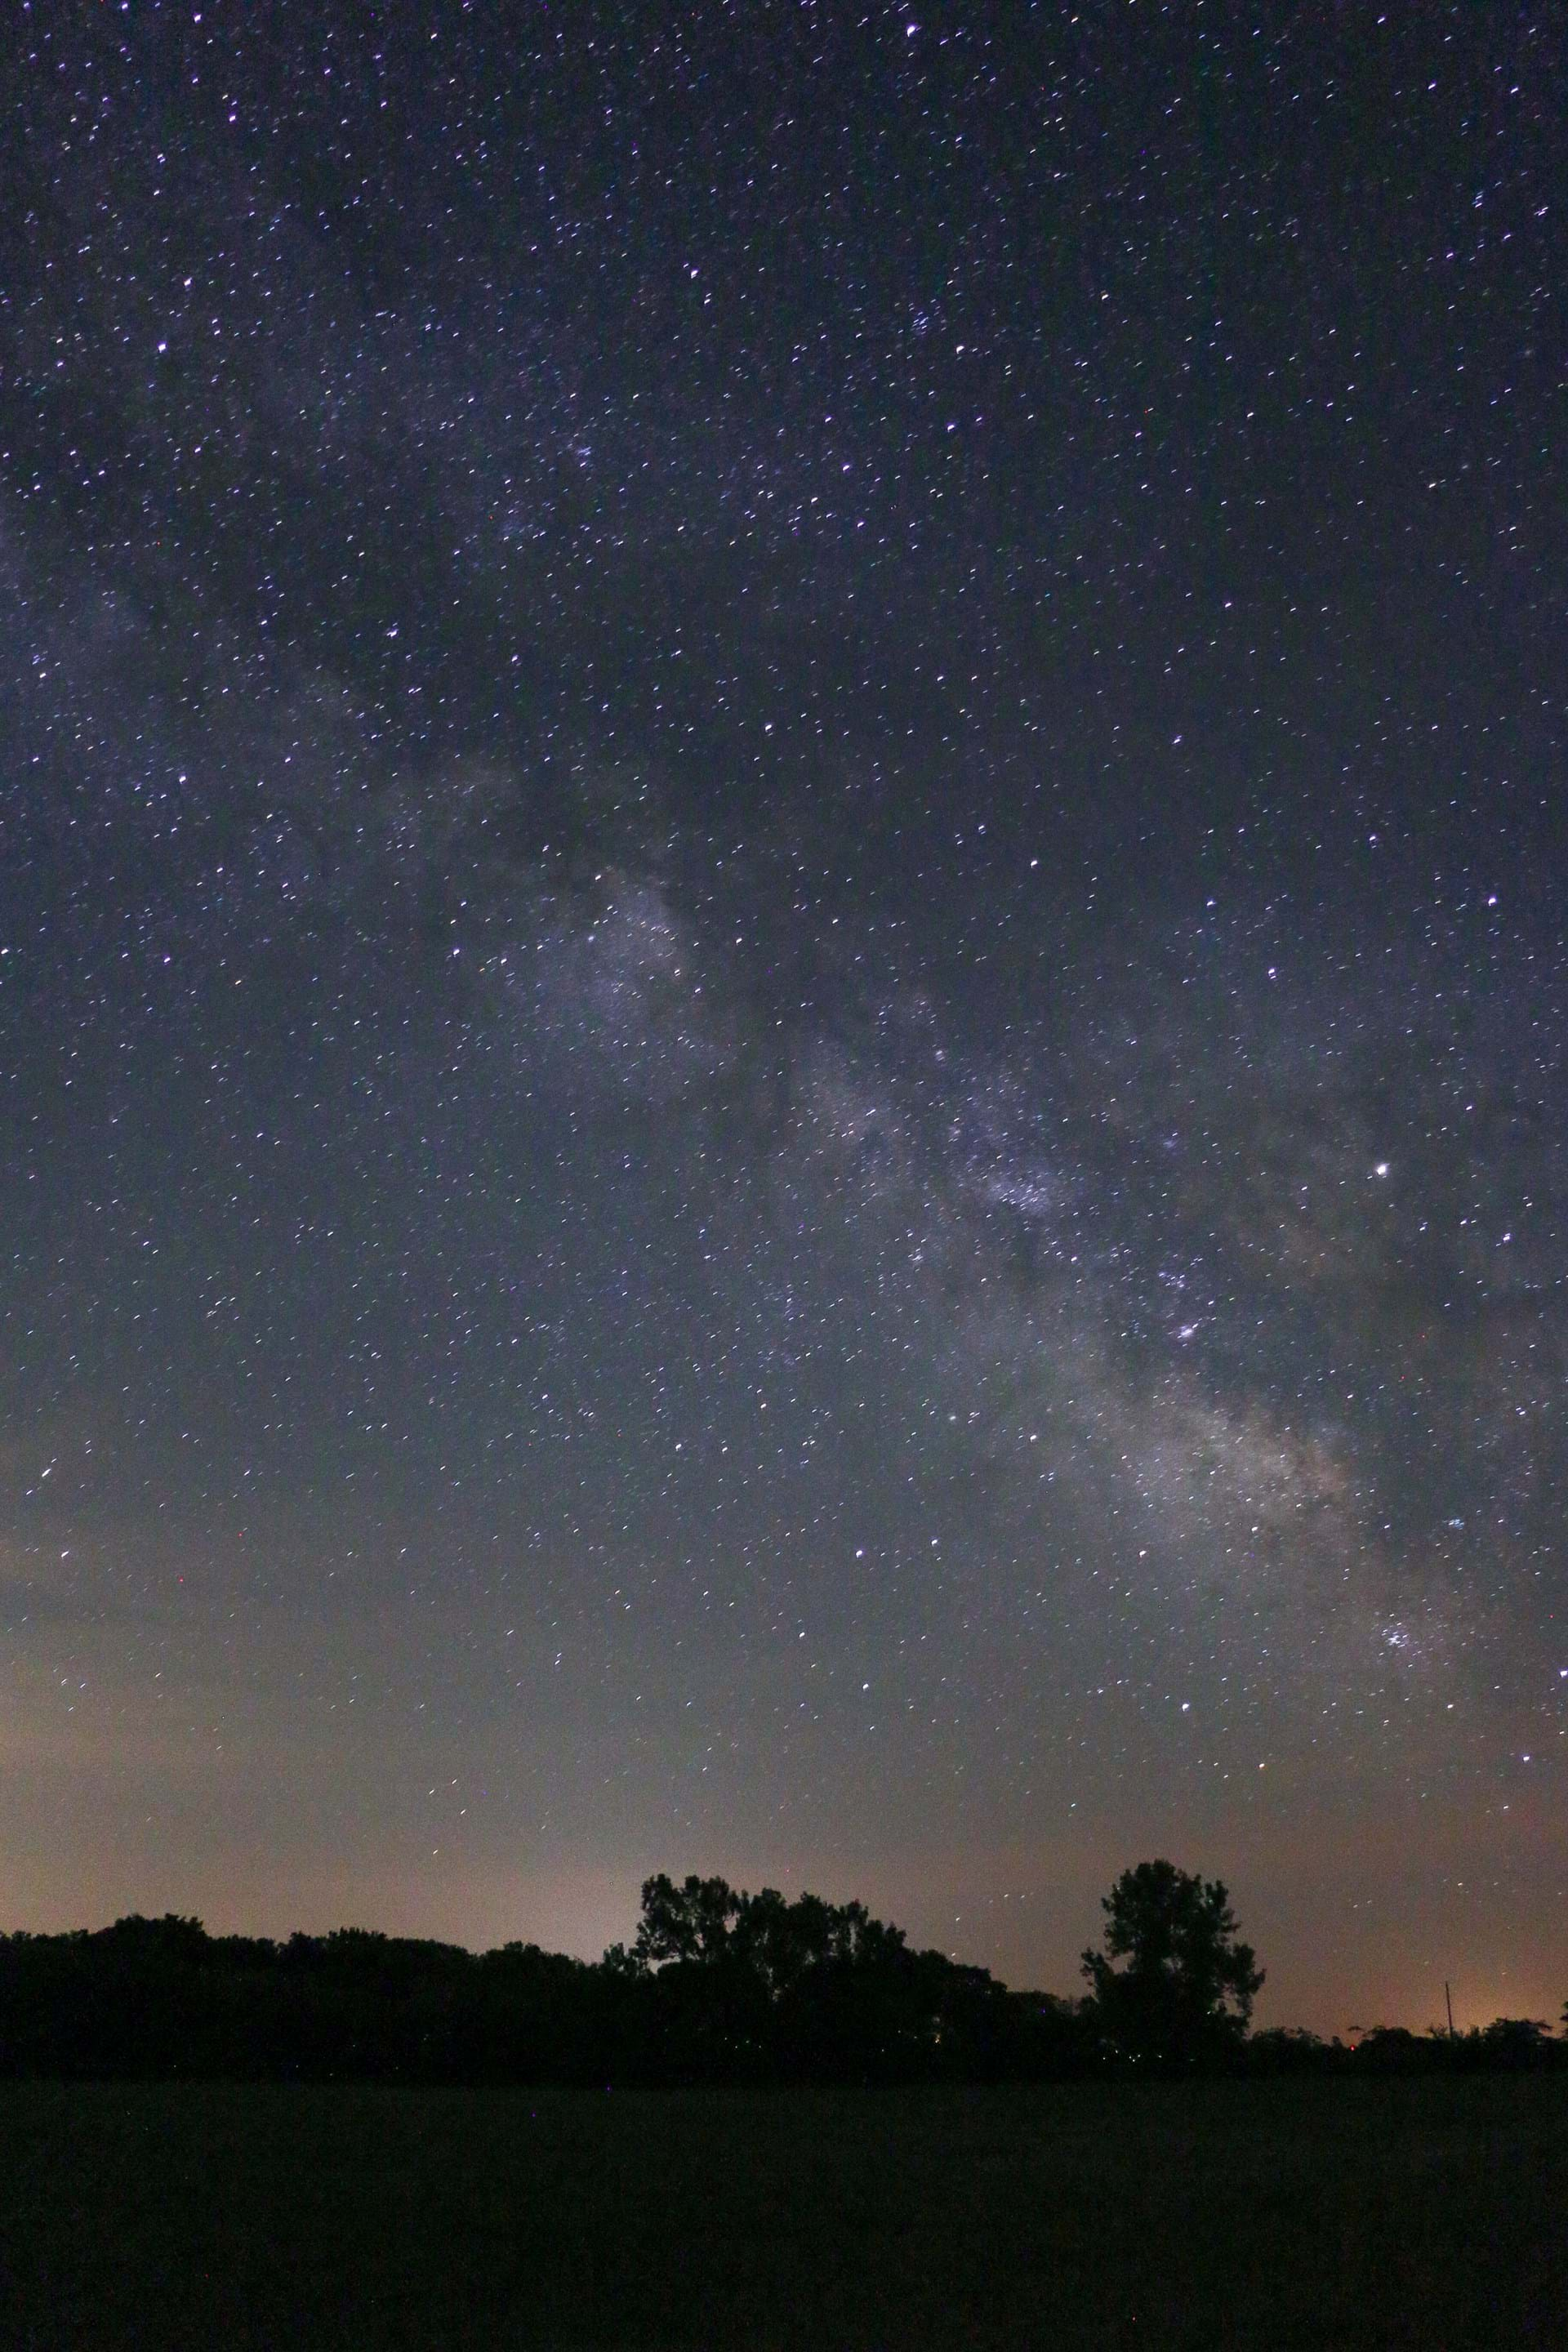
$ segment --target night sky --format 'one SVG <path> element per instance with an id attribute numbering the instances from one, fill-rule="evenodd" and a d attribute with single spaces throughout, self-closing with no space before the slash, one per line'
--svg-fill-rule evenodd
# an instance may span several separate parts
<path id="1" fill-rule="evenodd" d="M 1568 1992 L 1568 965 L 1567 22 L 1555 5 L 57 5 L 16 9 L 0 41 L 0 1927 L 65 1927 L 170 1908 L 260 1934 L 342 1925 L 595 1953 L 635 1926 L 638 1880 L 662 1867 L 851 1898 L 1012 1982 L 1070 1990 L 1111 1878 L 1153 1853 L 1222 1878 L 1268 1973 L 1260 2022 L 1410 2022 L 1558 2013 Z"/>

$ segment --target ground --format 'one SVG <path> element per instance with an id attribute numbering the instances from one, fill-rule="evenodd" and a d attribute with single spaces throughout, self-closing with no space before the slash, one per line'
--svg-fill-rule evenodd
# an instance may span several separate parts
<path id="1" fill-rule="evenodd" d="M 321 2087 L 0 2084 L 0 2340 L 9 2352 L 175 2352 L 200 2346 L 237 2352 L 491 2352 L 491 2347 L 746 2347 L 746 2352 L 945 2352 L 945 2347 L 1562 2347 L 1568 2333 L 1568 2081 L 1483 2080 L 787 2094 L 450 2092 Z"/>

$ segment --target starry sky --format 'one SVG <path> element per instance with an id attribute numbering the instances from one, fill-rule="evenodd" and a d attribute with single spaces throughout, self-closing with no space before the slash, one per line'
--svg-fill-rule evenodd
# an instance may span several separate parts
<path id="1" fill-rule="evenodd" d="M 5 33 L 0 275 L 0 1925 L 54 1928 L 169 1907 L 254 1933 L 342 1925 L 596 1952 L 634 1926 L 639 1878 L 660 1867 L 858 1898 L 956 1956 L 1065 1992 L 1112 1876 L 1154 1853 L 1223 1878 L 1268 1972 L 1259 2021 L 1410 2023 L 1558 2012 L 1568 1991 L 1567 1158 L 1567 26 L 1552 6 L 710 5 L 61 5 L 19 9 Z"/>

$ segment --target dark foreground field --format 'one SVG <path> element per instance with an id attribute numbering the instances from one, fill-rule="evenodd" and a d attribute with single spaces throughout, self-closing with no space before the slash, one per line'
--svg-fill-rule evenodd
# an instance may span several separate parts
<path id="1" fill-rule="evenodd" d="M 395 2347 L 433 2352 L 508 2346 L 839 2347 L 1568 2347 L 1568 2083 L 1489 2080 L 800 2094 L 549 2094 L 263 2087 L 0 2085 L 0 2345 L 41 2352 Z"/>

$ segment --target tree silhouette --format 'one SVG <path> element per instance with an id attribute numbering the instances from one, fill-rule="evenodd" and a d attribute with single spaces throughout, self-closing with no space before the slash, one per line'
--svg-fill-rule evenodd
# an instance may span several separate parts
<path id="1" fill-rule="evenodd" d="M 1488 2067 L 1513 2072 L 1532 2070 L 1551 2062 L 1551 2028 L 1545 2021 L 1500 2017 L 1467 2037 Z"/>
<path id="2" fill-rule="evenodd" d="M 605 1958 L 605 1972 L 633 1994 L 651 2066 L 665 2080 L 900 2080 L 999 2074 L 1038 2063 L 1051 2039 L 1050 2024 L 1021 2007 L 982 1969 L 962 1967 L 937 1951 L 911 1951 L 902 1930 L 874 1918 L 858 1901 L 837 1906 L 808 1892 L 790 1901 L 777 1890 L 737 1891 L 723 1878 L 690 1875 L 679 1884 L 663 1873 L 643 1882 L 641 1922 L 631 1948 L 613 1947 Z"/>
<path id="3" fill-rule="evenodd" d="M 1263 1976 L 1251 1948 L 1237 1939 L 1237 1924 L 1224 1885 L 1183 1872 L 1167 1861 L 1155 1860 L 1125 1871 L 1100 1905 L 1106 1916 L 1105 1952 L 1084 1951 L 1081 1969 L 1090 1987 L 1090 2005 L 1101 2038 L 1114 2053 L 1134 2063 L 1161 2069 L 1184 2070 L 1222 2061 L 1240 2046 Z"/>
<path id="4" fill-rule="evenodd" d="M 635 1949 L 615 1945 L 597 1964 L 516 1941 L 485 1953 L 355 1927 L 283 1939 L 208 1935 L 196 1918 L 129 1916 L 92 1932 L 0 1935 L 0 2077 L 501 2084 L 851 2084 L 1068 2080 L 1103 2074 L 1108 2062 L 1155 2074 L 1243 2064 L 1255 2075 L 1361 2076 L 1568 2070 L 1568 2042 L 1534 2019 L 1500 2019 L 1460 2035 L 1378 2027 L 1350 2048 L 1280 2028 L 1242 2041 L 1260 1973 L 1237 1935 L 1225 1889 L 1153 1862 L 1126 1873 L 1105 1901 L 1105 1951 L 1083 1956 L 1092 1991 L 1083 2001 L 1006 1989 L 983 1969 L 919 1948 L 858 1903 L 738 1890 L 721 1878 L 648 1879 Z"/>
<path id="5" fill-rule="evenodd" d="M 642 1916 L 631 1953 L 635 1962 L 653 1967 L 672 1961 L 717 1961 L 728 1948 L 731 1928 L 742 1908 L 742 1899 L 722 1877 L 701 1878 L 689 1874 L 678 1888 L 668 1874 L 659 1874 L 645 1881 L 641 1889 Z"/>

